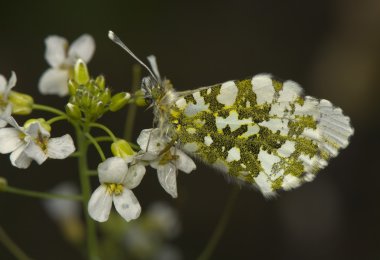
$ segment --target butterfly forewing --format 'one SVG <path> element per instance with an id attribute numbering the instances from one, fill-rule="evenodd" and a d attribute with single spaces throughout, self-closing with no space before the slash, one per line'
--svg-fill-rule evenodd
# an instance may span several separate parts
<path id="1" fill-rule="evenodd" d="M 312 180 L 317 172 L 326 166 L 329 159 L 336 156 L 339 149 L 347 146 L 349 137 L 354 133 L 350 125 L 349 118 L 343 115 L 341 109 L 333 107 L 328 100 L 318 100 L 312 97 L 302 95 L 302 90 L 296 82 L 289 81 L 281 82 L 266 74 L 260 74 L 250 79 L 231 81 L 193 91 L 179 96 L 171 106 L 169 120 L 177 136 L 183 150 L 198 157 L 206 163 L 210 164 L 231 176 L 249 184 L 256 185 L 264 195 L 270 196 L 280 189 L 286 190 L 297 187 L 303 182 Z"/>

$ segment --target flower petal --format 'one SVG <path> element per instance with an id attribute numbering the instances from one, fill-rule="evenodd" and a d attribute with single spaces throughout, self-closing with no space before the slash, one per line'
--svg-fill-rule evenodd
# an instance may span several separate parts
<path id="1" fill-rule="evenodd" d="M 25 133 L 30 136 L 34 138 L 48 138 L 50 137 L 50 133 L 43 127 L 42 126 L 40 122 L 35 122 L 31 124 L 25 129 Z"/>
<path id="2" fill-rule="evenodd" d="M 164 165 L 160 165 L 157 167 L 157 171 L 158 179 L 161 185 L 167 193 L 168 193 L 174 198 L 178 197 L 177 196 L 176 169 L 174 165 L 172 164 L 168 164 Z"/>
<path id="3" fill-rule="evenodd" d="M 129 167 L 128 172 L 125 179 L 124 184 L 128 189 L 132 189 L 138 186 L 141 182 L 141 181 L 145 174 L 146 170 L 144 166 L 142 164 L 138 163 Z"/>
<path id="4" fill-rule="evenodd" d="M 14 71 L 12 71 L 11 74 L 11 76 L 8 83 L 6 88 L 4 92 L 4 98 L 7 99 L 8 99 L 8 95 L 12 88 L 16 85 L 17 79 L 16 75 Z"/>
<path id="5" fill-rule="evenodd" d="M 89 62 L 93 55 L 95 48 L 95 42 L 92 36 L 88 34 L 84 34 L 74 41 L 71 45 L 69 49 L 68 54 L 69 57 L 74 59 L 74 61 L 79 58 L 83 59 L 86 63 Z"/>
<path id="6" fill-rule="evenodd" d="M 88 212 L 91 217 L 95 220 L 99 222 L 103 222 L 107 221 L 109 216 L 112 205 L 112 196 L 107 192 L 107 188 L 106 185 L 100 185 L 92 194 L 88 204 Z"/>
<path id="7" fill-rule="evenodd" d="M 34 142 L 33 141 L 29 141 L 25 147 L 24 153 L 30 158 L 34 160 L 40 165 L 44 162 L 45 162 L 48 157 L 47 156 L 43 150 L 42 151 L 41 147 Z"/>
<path id="8" fill-rule="evenodd" d="M 50 138 L 47 145 L 47 154 L 49 158 L 56 159 L 64 159 L 68 157 L 69 155 L 75 151 L 75 147 L 72 139 L 70 135 L 66 133 L 66 135 L 56 138 Z"/>
<path id="9" fill-rule="evenodd" d="M 29 167 L 31 163 L 32 159 L 24 152 L 26 144 L 21 146 L 16 149 L 16 150 L 11 153 L 10 158 L 12 165 L 18 168 L 25 169 Z"/>
<path id="10" fill-rule="evenodd" d="M 0 94 L 4 93 L 7 85 L 7 81 L 5 77 L 4 76 L 0 74 Z"/>
<path id="11" fill-rule="evenodd" d="M 137 199 L 132 191 L 128 189 L 124 189 L 124 191 L 119 195 L 114 195 L 113 198 L 114 204 L 117 211 L 126 221 L 129 221 L 138 218 L 141 212 L 141 207 Z"/>
<path id="12" fill-rule="evenodd" d="M 165 139 L 166 138 L 161 137 L 161 131 L 157 128 L 153 128 L 155 129 L 146 129 L 142 130 L 138 138 L 137 137 L 137 142 L 142 150 L 145 151 L 158 154 L 159 153 L 166 147 L 167 143 Z M 149 146 L 147 150 L 147 148 L 148 144 Z"/>
<path id="13" fill-rule="evenodd" d="M 66 96 L 68 93 L 68 86 L 69 72 L 66 70 L 55 69 L 53 68 L 54 69 L 49 69 L 44 72 L 39 81 L 39 91 L 43 94 L 55 94 L 61 96 Z"/>
<path id="14" fill-rule="evenodd" d="M 14 151 L 24 143 L 20 136 L 21 133 L 17 129 L 8 127 L 9 128 L 4 128 L 0 129 L 0 153 L 4 154 L 9 153 Z"/>
<path id="15" fill-rule="evenodd" d="M 193 160 L 186 154 L 180 150 L 179 149 L 175 149 L 175 153 L 178 157 L 178 158 L 175 162 L 177 168 L 182 171 L 186 173 L 189 173 L 197 168 Z"/>
<path id="16" fill-rule="evenodd" d="M 50 36 L 48 36 L 45 40 L 46 49 L 45 54 L 45 58 L 51 67 L 56 68 L 60 66 L 65 62 L 68 43 L 66 39 L 62 37 L 54 35 Z"/>
<path id="17" fill-rule="evenodd" d="M 99 164 L 98 167 L 99 179 L 100 183 L 111 183 L 120 184 L 124 183 L 128 169 L 127 165 L 123 159 L 119 157 L 113 157 L 109 158 L 105 161 Z"/>
<path id="18" fill-rule="evenodd" d="M 7 125 L 7 121 L 0 119 L 0 128 L 2 128 L 6 126 Z"/>

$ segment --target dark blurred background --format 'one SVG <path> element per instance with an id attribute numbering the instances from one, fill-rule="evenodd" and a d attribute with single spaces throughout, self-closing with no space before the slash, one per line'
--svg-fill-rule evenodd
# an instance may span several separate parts
<path id="1" fill-rule="evenodd" d="M 107 30 L 113 29 L 139 57 L 156 54 L 161 74 L 169 77 L 179 91 L 250 76 L 262 72 L 269 72 L 283 79 L 291 79 L 300 83 L 309 95 L 330 100 L 351 117 L 355 132 L 350 145 L 311 183 L 289 192 L 284 192 L 276 199 L 267 201 L 256 191 L 243 189 L 240 193 L 232 216 L 225 233 L 212 259 L 380 259 L 380 214 L 379 197 L 380 179 L 378 162 L 380 153 L 379 129 L 380 41 L 380 1 L 376 0 L 262 1 L 163 1 L 1 1 L 0 30 L 0 73 L 8 78 L 12 69 L 18 75 L 17 90 L 33 95 L 36 102 L 63 107 L 66 101 L 57 97 L 39 95 L 37 88 L 38 79 L 48 66 L 43 57 L 45 37 L 50 34 L 62 35 L 70 41 L 87 32 L 95 37 L 97 48 L 89 67 L 92 75 L 103 73 L 114 90 L 129 90 L 134 60 L 107 38 Z M 181 236 L 175 243 L 182 251 L 186 259 L 194 259 L 206 244 L 222 212 L 232 186 L 222 176 L 206 166 L 199 165 L 198 170 L 189 175 L 179 174 L 179 199 L 173 201 L 161 188 L 153 171 L 147 174 L 141 185 L 134 190 L 144 210 L 144 206 L 156 200 L 165 200 L 179 208 L 183 227 Z M 46 214 L 39 200 L 0 193 L 0 224 L 26 253 L 35 259 L 82 259 L 80 252 L 65 242 L 55 224 Z M 5 177 L 11 185 L 36 190 L 48 190 L 63 180 L 78 181 L 75 160 L 49 161 L 39 168 L 34 164 L 25 172 L 10 166 L 8 154 L 0 157 L 0 176 Z M 121 135 L 125 110 L 101 120 Z M 152 112 L 139 109 L 135 138 L 141 129 L 151 127 Z M 11 255 L 0 244 L 0 259 L 12 259 Z M 55 130 L 54 136 L 69 131 L 63 128 Z M 94 188 L 99 184 L 94 177 Z"/>

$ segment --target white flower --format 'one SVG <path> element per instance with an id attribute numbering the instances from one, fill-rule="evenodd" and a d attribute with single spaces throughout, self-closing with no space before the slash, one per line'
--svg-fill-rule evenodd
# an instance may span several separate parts
<path id="1" fill-rule="evenodd" d="M 137 199 L 131 190 L 139 185 L 145 173 L 145 168 L 128 169 L 127 161 L 119 157 L 112 157 L 101 163 L 98 165 L 99 180 L 101 184 L 93 193 L 88 204 L 88 211 L 90 216 L 95 220 L 101 222 L 107 222 L 113 202 L 118 213 L 127 221 L 128 221 L 138 218 L 141 212 L 141 207 Z"/>
<path id="2" fill-rule="evenodd" d="M 16 84 L 17 79 L 16 76 L 15 72 L 14 73 L 13 70 L 10 78 L 8 82 L 7 81 L 3 75 L 0 75 L 0 115 L 7 116 L 9 115 L 3 115 L 5 112 L 8 106 L 10 106 L 9 102 L 8 101 L 8 97 L 11 90 Z M 5 127 L 7 124 L 6 120 L 4 120 L 0 118 L 0 128 Z"/>
<path id="3" fill-rule="evenodd" d="M 168 204 L 164 202 L 157 202 L 150 206 L 145 215 L 145 219 L 151 223 L 154 227 L 156 229 L 165 237 L 170 239 L 175 237 L 179 235 L 181 228 L 178 213 L 175 209 Z"/>
<path id="4" fill-rule="evenodd" d="M 171 147 L 167 149 L 167 146 L 170 140 L 166 140 L 166 138 L 161 135 L 161 130 L 156 128 L 154 129 L 143 129 L 137 140 L 137 142 L 144 153 L 142 157 L 143 160 L 148 160 L 152 168 L 156 169 L 159 181 L 161 185 L 173 198 L 177 198 L 177 186 L 176 181 L 177 173 L 177 169 L 186 173 L 189 173 L 197 168 L 192 159 L 176 147 Z M 166 148 L 167 151 L 162 153 Z"/>
<path id="5" fill-rule="evenodd" d="M 75 244 L 79 244 L 83 241 L 85 232 L 82 221 L 81 216 L 81 203 L 78 201 L 59 199 L 49 199 L 43 201 L 43 205 L 49 216 L 55 221 L 56 221 L 64 236 L 67 240 Z M 79 191 L 77 186 L 70 182 L 61 182 L 50 191 L 54 194 L 70 195 L 79 194 Z"/>
<path id="6" fill-rule="evenodd" d="M 58 159 L 63 159 L 67 157 L 76 150 L 71 136 L 67 134 L 61 137 L 55 138 L 50 138 L 50 133 L 41 125 L 40 121 L 36 121 L 24 127 L 20 127 L 14 119 L 14 118 L 10 116 L 5 119 L 12 127 L 0 128 L 0 153 L 4 154 L 11 153 L 10 158 L 12 165 L 19 168 L 28 168 L 32 160 L 35 160 L 38 164 L 42 164 L 47 158 Z"/>
<path id="7" fill-rule="evenodd" d="M 39 89 L 42 94 L 56 94 L 60 96 L 64 96 L 68 94 L 68 87 L 67 85 L 70 74 L 77 59 L 81 58 L 83 60 L 87 63 L 91 59 L 95 49 L 95 42 L 92 36 L 85 34 L 74 41 L 68 49 L 68 41 L 64 38 L 56 35 L 48 36 L 45 40 L 46 49 L 45 54 L 45 58 L 51 67 L 47 70 L 44 73 L 41 77 L 39 83 Z"/>
<path id="8" fill-rule="evenodd" d="M 43 200 L 43 204 L 49 216 L 55 220 L 59 222 L 63 222 L 69 219 L 80 218 L 81 210 L 81 206 L 80 202 L 71 200 L 54 199 Z M 50 192 L 54 194 L 70 195 L 79 194 L 79 190 L 73 183 L 69 182 L 62 182 L 52 189 Z"/>

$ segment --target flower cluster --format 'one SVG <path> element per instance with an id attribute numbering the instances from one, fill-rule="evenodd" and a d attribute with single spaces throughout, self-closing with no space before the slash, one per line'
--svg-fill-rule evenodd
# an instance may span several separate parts
<path id="1" fill-rule="evenodd" d="M 99 179 L 101 184 L 94 192 L 90 200 L 88 208 L 90 216 L 97 221 L 104 222 L 108 219 L 113 202 L 118 213 L 127 221 L 138 218 L 141 211 L 141 206 L 131 190 L 139 185 L 146 171 L 145 166 L 149 165 L 157 171 L 158 180 L 166 192 L 170 194 L 173 198 L 177 198 L 177 184 L 176 179 L 178 170 L 188 173 L 194 170 L 196 166 L 192 159 L 180 150 L 172 146 L 169 141 L 161 135 L 160 129 L 144 129 L 138 138 L 137 142 L 142 150 L 136 153 L 131 149 L 127 142 L 122 140 L 113 144 L 112 151 L 116 157 L 109 158 L 98 166 Z"/>
<path id="2" fill-rule="evenodd" d="M 46 47 L 45 58 L 50 66 L 41 76 L 38 87 L 42 94 L 55 94 L 59 96 L 69 95 L 67 104 L 64 111 L 42 105 L 35 104 L 33 98 L 25 94 L 12 91 L 16 84 L 16 75 L 13 71 L 8 81 L 0 74 L 0 154 L 10 154 L 11 165 L 23 169 L 28 168 L 33 161 L 40 165 L 49 158 L 54 159 L 64 159 L 71 155 L 76 149 L 73 140 L 69 134 L 58 137 L 51 137 L 52 124 L 57 121 L 64 120 L 73 126 L 82 143 L 82 147 L 93 144 L 103 161 L 96 167 L 100 184 L 94 191 L 87 205 L 89 215 L 95 220 L 101 222 L 107 221 L 113 204 L 118 213 L 127 221 L 138 218 L 141 212 L 141 207 L 132 190 L 140 184 L 149 166 L 157 171 L 158 180 L 164 190 L 174 198 L 178 197 L 177 188 L 177 177 L 178 171 L 189 173 L 197 167 L 192 159 L 176 147 L 171 140 L 162 134 L 162 129 L 143 129 L 137 139 L 137 143 L 141 150 L 133 150 L 127 141 L 115 137 L 111 130 L 96 121 L 108 111 L 114 112 L 131 103 L 139 106 L 146 105 L 144 95 L 140 89 L 132 94 L 125 92 L 111 93 L 111 89 L 107 87 L 104 76 L 91 77 L 86 64 L 92 58 L 95 48 L 95 43 L 91 35 L 83 34 L 69 46 L 68 41 L 62 37 L 54 35 L 46 38 L 45 43 Z M 91 131 L 95 127 L 104 130 L 112 141 L 111 150 L 113 157 L 107 158 Z M 20 126 L 13 115 L 29 115 L 34 109 L 38 109 L 53 113 L 56 116 L 48 120 L 42 118 L 34 119 L 28 119 Z M 86 153 L 87 149 L 79 150 L 77 154 Z"/>

